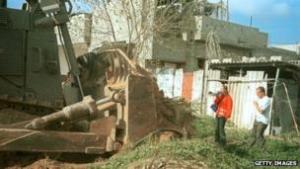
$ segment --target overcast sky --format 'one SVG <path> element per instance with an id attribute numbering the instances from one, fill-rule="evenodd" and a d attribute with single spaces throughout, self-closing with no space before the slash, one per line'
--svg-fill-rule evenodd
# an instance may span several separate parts
<path id="1" fill-rule="evenodd" d="M 250 25 L 250 21 L 251 15 L 253 18 L 253 26 L 258 28 L 262 31 L 269 33 L 269 38 L 270 44 L 291 44 L 300 43 L 300 0 L 229 0 L 230 14 L 230 21 L 241 24 L 246 25 Z M 19 8 L 24 1 L 25 0 L 8 0 L 8 6 L 15 8 Z M 217 2 L 220 0 L 208 0 L 213 2 Z"/>

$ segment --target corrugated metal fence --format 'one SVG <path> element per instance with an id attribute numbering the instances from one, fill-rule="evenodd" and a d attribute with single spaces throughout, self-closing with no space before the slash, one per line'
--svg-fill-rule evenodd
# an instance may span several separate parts
<path id="1" fill-rule="evenodd" d="M 231 119 L 237 127 L 242 128 L 250 129 L 252 128 L 255 116 L 255 109 L 253 105 L 253 102 L 256 98 L 256 88 L 260 86 L 267 88 L 267 82 L 248 82 L 246 81 L 258 80 L 262 80 L 266 78 L 265 76 L 264 78 L 264 72 L 247 72 L 247 75 L 244 77 L 230 77 L 229 80 L 234 82 L 229 84 L 229 91 L 234 101 L 233 114 Z M 243 82 L 236 82 L 238 81 L 245 81 Z"/>

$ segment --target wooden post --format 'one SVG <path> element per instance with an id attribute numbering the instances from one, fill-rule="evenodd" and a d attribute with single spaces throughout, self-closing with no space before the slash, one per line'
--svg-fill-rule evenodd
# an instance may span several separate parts
<path id="1" fill-rule="evenodd" d="M 278 85 L 280 72 L 280 68 L 277 68 L 276 73 L 275 81 L 273 87 L 273 92 L 272 99 L 273 97 L 272 101 L 271 110 L 270 122 L 271 120 L 270 125 L 269 134 L 272 134 L 272 128 L 274 124 L 273 116 L 274 114 L 274 109 L 275 111 L 274 106 L 274 105 L 276 94 L 276 89 Z"/>
<path id="2" fill-rule="evenodd" d="M 210 71 L 209 68 L 209 59 L 206 58 L 205 62 L 205 66 L 203 72 L 202 92 L 201 101 L 201 114 L 206 114 L 207 112 L 206 113 L 207 109 L 206 111 L 207 105 L 207 97 L 208 81 L 208 76 Z"/>

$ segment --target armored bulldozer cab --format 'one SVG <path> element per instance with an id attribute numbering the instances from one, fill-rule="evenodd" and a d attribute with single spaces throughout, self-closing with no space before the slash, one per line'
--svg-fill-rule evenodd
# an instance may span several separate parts
<path id="1" fill-rule="evenodd" d="M 2 0 L 0 2 L 0 100 L 5 102 L 26 104 L 57 109 L 63 107 L 65 103 L 62 88 L 62 80 L 59 63 L 58 42 L 55 32 L 55 24 L 44 24 L 48 22 L 46 19 L 48 10 L 45 13 L 45 9 L 51 9 L 47 6 L 43 8 L 40 4 L 29 0 L 27 5 L 23 5 L 27 8 L 22 10 L 11 9 L 6 7 L 6 1 Z M 62 16 L 58 16 L 57 20 L 61 21 Z M 41 1 L 47 4 L 53 1 L 51 1 Z M 57 24 L 63 25 L 65 21 Z M 62 18 L 67 21 L 68 18 Z M 76 101 L 80 101 L 78 97 Z"/>

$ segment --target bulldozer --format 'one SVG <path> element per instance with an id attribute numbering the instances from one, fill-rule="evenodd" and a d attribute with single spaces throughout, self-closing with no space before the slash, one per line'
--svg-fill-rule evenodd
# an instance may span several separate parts
<path id="1" fill-rule="evenodd" d="M 123 50 L 117 47 L 99 48 L 76 59 L 67 25 L 72 11 L 72 3 L 68 0 L 27 0 L 21 10 L 7 8 L 6 0 L 0 0 L 0 118 L 0 152 L 31 152 L 54 153 L 77 153 L 94 154 L 115 153 L 126 147 L 131 147 L 137 145 L 146 138 L 153 135 L 160 136 L 164 133 L 171 133 L 172 137 L 183 137 L 189 135 L 189 126 L 191 122 L 191 117 L 186 103 L 178 104 L 168 98 L 160 91 L 156 82 L 155 76 L 140 66 Z M 59 62 L 57 33 L 62 45 L 70 71 L 66 78 L 61 78 Z"/>

